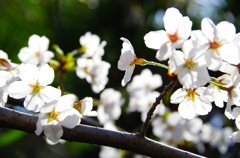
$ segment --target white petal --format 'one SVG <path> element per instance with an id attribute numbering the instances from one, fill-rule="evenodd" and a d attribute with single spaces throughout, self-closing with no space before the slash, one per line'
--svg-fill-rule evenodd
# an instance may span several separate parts
<path id="1" fill-rule="evenodd" d="M 124 71 L 130 66 L 131 62 L 135 61 L 134 60 L 134 55 L 132 51 L 128 50 L 128 51 L 122 53 L 118 62 L 118 69 L 119 69 L 123 71 Z"/>
<path id="2" fill-rule="evenodd" d="M 157 49 L 157 50 L 161 48 L 160 47 L 163 45 L 161 44 L 167 43 L 167 42 L 169 39 L 166 32 L 163 30 L 159 30 L 161 31 L 152 31 L 148 33 L 144 36 L 144 41 L 146 45 L 148 48 Z"/>
<path id="3" fill-rule="evenodd" d="M 61 127 L 58 123 L 57 125 L 45 125 L 44 128 L 44 133 L 47 138 L 51 141 L 55 143 L 57 143 L 59 141 L 63 134 L 63 132 L 62 125 Z"/>
<path id="4" fill-rule="evenodd" d="M 39 75 L 38 80 L 40 84 L 40 85 L 45 86 L 51 84 L 54 78 L 54 71 L 48 64 L 44 64 L 46 65 L 41 66 L 39 70 Z"/>
<path id="5" fill-rule="evenodd" d="M 171 43 L 167 43 L 163 44 L 157 52 L 156 57 L 156 59 L 160 60 L 158 61 L 166 60 L 171 57 L 173 52 L 173 48 Z"/>
<path id="6" fill-rule="evenodd" d="M 219 40 L 223 41 L 224 40 L 226 42 L 232 41 L 234 39 L 236 32 L 235 26 L 233 24 L 226 21 L 224 21 L 220 22 L 216 27 L 218 32 L 218 36 L 217 34 Z"/>
<path id="7" fill-rule="evenodd" d="M 128 67 L 125 72 L 124 76 L 121 83 L 123 87 L 124 86 L 131 80 L 131 77 L 133 73 L 135 66 L 134 65 L 132 66 L 128 66 Z"/>
<path id="8" fill-rule="evenodd" d="M 180 103 L 178 109 L 179 113 L 183 118 L 190 119 L 194 118 L 196 115 L 196 111 L 194 105 L 194 103 L 190 101 L 187 101 Z"/>
<path id="9" fill-rule="evenodd" d="M 32 64 L 21 64 L 19 68 L 20 72 L 19 78 L 20 77 L 22 81 L 24 81 L 28 83 L 35 84 L 37 79 L 38 79 L 39 74 L 39 70 L 37 66 Z"/>
<path id="10" fill-rule="evenodd" d="M 93 99 L 91 97 L 87 97 L 83 99 L 82 102 L 81 109 L 81 113 L 84 115 L 86 115 L 92 110 L 93 106 Z"/>
<path id="11" fill-rule="evenodd" d="M 8 91 L 9 95 L 10 96 L 17 99 L 23 98 L 27 96 L 31 91 L 30 85 L 29 87 L 27 83 L 26 85 L 26 82 L 20 81 L 16 81 L 14 82 L 8 87 Z"/>
<path id="12" fill-rule="evenodd" d="M 35 134 L 38 135 L 40 135 L 44 129 L 43 128 L 43 127 L 47 122 L 48 117 L 44 114 L 39 114 L 38 120 L 36 126 Z"/>
<path id="13" fill-rule="evenodd" d="M 25 47 L 21 49 L 18 55 L 18 57 L 22 63 L 27 63 L 37 65 L 38 63 L 38 61 L 36 57 L 34 52 L 29 48 L 27 47 Z"/>
<path id="14" fill-rule="evenodd" d="M 42 101 L 36 93 L 32 94 L 34 95 L 29 95 L 25 98 L 24 105 L 24 106 L 27 110 L 35 112 L 39 112 L 41 108 L 44 104 L 43 99 Z"/>
<path id="15" fill-rule="evenodd" d="M 238 65 L 240 62 L 240 49 L 236 44 L 232 43 L 227 43 L 229 44 L 226 44 L 219 48 L 219 51 L 221 58 L 231 64 Z"/>
<path id="16" fill-rule="evenodd" d="M 177 30 L 177 28 L 179 24 L 182 19 L 182 14 L 175 8 L 170 8 L 168 9 L 167 9 L 163 18 L 164 24 L 165 29 L 167 33 L 174 34 Z"/>
<path id="17" fill-rule="evenodd" d="M 53 87 L 51 86 L 46 86 L 46 87 L 41 90 L 40 89 L 40 93 L 39 95 L 42 100 L 47 103 L 56 99 L 60 97 L 61 95 L 61 90 Z"/>
<path id="18" fill-rule="evenodd" d="M 214 41 L 214 38 L 216 34 L 216 27 L 214 23 L 213 23 L 211 19 L 208 18 L 204 18 L 202 21 L 201 25 L 201 29 L 203 33 L 208 40 L 213 41 Z"/>
<path id="19" fill-rule="evenodd" d="M 235 142 L 240 142 L 240 131 L 238 131 L 233 133 L 230 135 L 230 138 Z"/>
<path id="20" fill-rule="evenodd" d="M 189 18 L 190 17 L 183 17 L 179 25 L 178 30 L 178 35 L 180 38 L 187 39 L 190 35 L 191 33 L 192 23 Z"/>
<path id="21" fill-rule="evenodd" d="M 177 104 L 183 101 L 185 96 L 187 95 L 187 94 L 186 90 L 184 90 L 181 88 L 180 88 L 177 90 L 172 94 L 170 100 L 171 98 L 171 103 Z"/>
<path id="22" fill-rule="evenodd" d="M 69 129 L 73 128 L 80 123 L 81 116 L 77 110 L 72 108 L 72 109 L 67 111 L 67 112 L 62 113 L 61 116 L 58 117 L 62 117 L 60 121 L 60 124 L 64 127 L 68 128 Z"/>

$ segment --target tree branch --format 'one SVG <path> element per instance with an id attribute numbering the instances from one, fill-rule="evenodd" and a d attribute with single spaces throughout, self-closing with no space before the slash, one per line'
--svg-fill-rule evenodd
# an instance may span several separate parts
<path id="1" fill-rule="evenodd" d="M 97 127 L 90 126 L 84 125 L 79 125 L 72 129 L 68 129 L 64 128 L 64 133 L 62 138 L 68 141 L 83 142 L 101 145 L 113 147 L 134 152 L 140 154 L 152 157 L 183 158 L 200 158 L 201 156 L 185 151 L 165 145 L 147 138 L 143 137 L 138 134 L 133 134 L 125 132 L 112 131 Z M 0 107 L 0 127 L 3 127 L 15 129 L 31 133 L 35 133 L 34 132 L 36 128 L 37 116 L 35 116 L 24 113 L 7 108 L 3 107 Z"/>
<path id="2" fill-rule="evenodd" d="M 149 110 L 147 114 L 147 116 L 143 125 L 140 131 L 140 135 L 145 136 L 151 120 L 152 118 L 152 116 L 157 106 L 158 105 L 159 105 L 164 96 L 166 96 L 169 91 L 176 85 L 178 81 L 177 77 L 174 77 L 172 81 L 166 86 L 165 87 L 162 93 L 161 92 L 159 96 L 158 96 L 153 104 Z"/>

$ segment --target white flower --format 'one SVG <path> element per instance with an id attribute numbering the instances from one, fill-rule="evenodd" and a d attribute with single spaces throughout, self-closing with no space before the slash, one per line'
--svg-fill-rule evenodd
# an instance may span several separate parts
<path id="1" fill-rule="evenodd" d="M 122 80 L 122 86 L 125 86 L 130 80 L 133 73 L 133 71 L 135 67 L 135 65 L 133 63 L 136 57 L 135 56 L 134 50 L 130 42 L 130 41 L 125 38 L 121 37 L 123 38 L 119 38 L 123 41 L 122 47 L 121 54 L 120 58 L 118 62 L 118 69 L 123 70 L 121 71 L 125 71 L 125 74 L 123 79 Z"/>
<path id="2" fill-rule="evenodd" d="M 231 77 L 234 77 L 232 81 L 233 82 L 229 82 L 231 83 L 225 87 L 227 87 L 226 90 L 228 93 L 227 106 L 226 104 L 225 114 L 227 117 L 227 118 L 231 119 L 235 119 L 234 115 L 233 117 L 232 109 L 232 105 L 235 105 L 239 107 L 240 105 L 240 91 L 239 93 L 240 85 L 240 77 L 239 74 L 236 78 L 233 76 Z"/>
<path id="3" fill-rule="evenodd" d="M 85 97 L 85 98 L 76 103 L 74 103 L 74 108 L 78 110 L 83 116 L 97 116 L 97 112 L 96 111 L 92 111 L 93 107 L 93 99 L 90 97 Z"/>
<path id="4" fill-rule="evenodd" d="M 99 153 L 99 158 L 121 158 L 122 156 L 121 157 L 122 153 L 121 155 L 121 150 L 114 148 L 105 146 L 101 146 L 101 149 Z"/>
<path id="5" fill-rule="evenodd" d="M 121 95 L 121 93 L 111 88 L 107 88 L 109 89 L 105 89 L 100 95 L 100 104 L 98 107 L 97 111 L 98 115 L 97 115 L 100 122 L 100 123 L 104 124 L 107 122 L 116 120 L 120 117 L 121 113 L 121 107 L 124 101 L 124 100 Z"/>
<path id="6" fill-rule="evenodd" d="M 205 95 L 212 101 L 214 101 L 215 105 L 221 108 L 224 106 L 224 102 L 227 102 L 228 95 L 227 91 L 224 90 L 220 88 L 220 87 L 213 84 L 210 84 L 207 88 L 205 92 Z M 229 84 L 229 80 L 230 76 L 227 74 L 225 74 L 221 76 L 216 79 L 212 79 L 213 81 L 219 85 L 222 85 L 220 86 L 224 87 Z"/>
<path id="7" fill-rule="evenodd" d="M 179 113 L 183 118 L 190 119 L 194 118 L 197 115 L 204 115 L 208 114 L 211 110 L 212 108 L 211 103 L 208 98 L 204 95 L 205 87 L 197 87 L 199 88 L 190 89 L 186 89 L 188 90 L 181 88 L 179 89 L 174 92 L 171 97 L 171 103 L 177 104 L 180 103 L 178 109 Z"/>
<path id="8" fill-rule="evenodd" d="M 143 90 L 146 91 L 150 91 L 159 88 L 161 85 L 162 87 L 162 79 L 160 75 L 158 74 L 152 74 L 151 70 L 147 69 L 143 69 L 140 75 L 136 75 L 134 76 L 132 81 L 127 87 L 127 91 L 132 94 L 133 92 L 133 96 L 137 91 Z"/>
<path id="9" fill-rule="evenodd" d="M 8 54 L 1 50 L 0 51 L 0 70 L 9 70 L 15 68 L 17 65 L 11 62 L 9 58 L 8 59 Z"/>
<path id="10" fill-rule="evenodd" d="M 104 48 L 106 44 L 106 41 L 102 41 L 100 44 L 100 40 L 99 36 L 96 35 L 91 33 L 92 32 L 86 32 L 85 35 L 81 36 L 79 40 L 81 46 L 80 50 L 82 54 L 83 53 L 82 57 L 87 58 L 101 59 L 101 58 L 104 54 Z"/>
<path id="11" fill-rule="evenodd" d="M 42 65 L 48 63 L 49 60 L 54 57 L 54 56 L 53 52 L 47 50 L 49 45 L 49 39 L 44 36 L 41 37 L 37 35 L 33 35 L 29 38 L 28 43 L 28 47 L 25 47 L 21 49 L 18 55 L 18 56 L 22 63 L 27 63 L 37 65 Z"/>
<path id="12" fill-rule="evenodd" d="M 216 25 L 208 18 L 204 18 L 202 21 L 201 26 L 201 31 L 193 31 L 192 36 L 196 41 L 197 43 L 205 53 L 205 58 L 207 62 L 209 70 L 215 70 L 213 71 L 219 70 L 220 67 L 222 63 L 222 61 L 225 61 L 235 65 L 239 63 L 240 63 L 240 57 L 239 52 L 240 52 L 239 48 L 234 40 L 236 38 L 236 31 L 234 25 L 226 21 L 223 21 Z M 229 55 L 229 51 L 231 52 Z"/>
<path id="13" fill-rule="evenodd" d="M 179 81 L 182 85 L 188 89 L 193 87 L 196 86 L 201 86 L 205 85 L 209 80 L 210 82 L 210 76 L 209 76 L 205 61 L 202 57 L 202 53 L 198 51 L 198 50 L 194 48 L 192 41 L 188 41 L 184 43 L 183 48 L 183 52 L 176 50 L 174 54 L 172 56 L 169 61 L 169 67 L 172 73 L 173 72 L 177 72 Z"/>
<path id="14" fill-rule="evenodd" d="M 56 143 L 59 141 L 63 134 L 63 131 L 62 126 L 69 129 L 73 128 L 80 123 L 81 117 L 82 117 L 80 113 L 75 109 L 73 107 L 74 102 L 76 98 L 75 97 L 74 95 L 66 95 L 59 98 L 58 99 L 48 103 L 43 106 L 40 112 L 36 126 L 36 130 L 35 131 L 36 135 L 40 135 L 43 130 L 45 135 L 51 142 Z"/>
<path id="15" fill-rule="evenodd" d="M 43 104 L 51 101 L 61 96 L 61 91 L 58 89 L 47 85 L 51 84 L 54 78 L 54 71 L 50 66 L 46 64 L 39 68 L 37 66 L 30 64 L 21 64 L 19 68 L 19 72 L 20 72 L 19 76 L 21 80 L 22 81 L 16 81 L 11 84 L 8 88 L 8 92 L 11 97 L 18 99 L 26 97 L 24 103 L 24 107 L 28 110 L 36 112 L 38 112 L 43 105 Z"/>
<path id="16" fill-rule="evenodd" d="M 148 33 L 144 36 L 144 40 L 147 47 L 158 50 L 156 56 L 157 60 L 165 60 L 171 57 L 172 53 L 172 51 L 176 48 L 180 48 L 185 40 L 187 40 L 191 33 L 192 22 L 190 21 L 189 17 L 183 17 L 181 13 L 175 8 L 171 8 L 167 9 L 165 14 L 163 18 L 164 26 L 164 27 L 166 31 L 162 30 L 156 31 L 152 31 Z"/>
<path id="17" fill-rule="evenodd" d="M 109 63 L 101 60 L 96 60 L 84 58 L 78 58 L 77 60 L 77 64 L 76 73 L 78 77 L 82 79 L 86 79 L 88 83 L 90 83 L 94 92 L 97 93 L 98 93 L 103 90 L 108 82 L 108 77 L 107 77 L 109 70 L 109 69 L 111 66 Z"/>

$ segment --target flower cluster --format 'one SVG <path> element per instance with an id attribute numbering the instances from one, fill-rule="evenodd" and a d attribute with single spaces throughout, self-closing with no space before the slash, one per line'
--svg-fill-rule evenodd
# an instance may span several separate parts
<path id="1" fill-rule="evenodd" d="M 159 66 L 168 69 L 168 76 L 177 78 L 182 87 L 178 89 L 171 95 L 170 102 L 174 104 L 179 104 L 178 111 L 182 118 L 191 119 L 195 119 L 200 115 L 207 115 L 213 108 L 212 103 L 221 108 L 225 107 L 225 116 L 229 119 L 236 119 L 237 128 L 239 121 L 240 111 L 236 110 L 240 105 L 240 77 L 239 73 L 240 55 L 240 45 L 239 41 L 240 33 L 236 33 L 235 27 L 231 22 L 223 21 L 215 25 L 210 18 L 206 18 L 202 19 L 201 26 L 201 30 L 192 30 L 192 22 L 189 17 L 182 15 L 177 8 L 170 8 L 166 10 L 163 20 L 165 30 L 149 31 L 144 37 L 144 41 L 147 47 L 152 49 L 157 50 L 156 59 L 160 61 L 167 61 L 168 65 L 164 66 L 161 64 L 154 62 L 150 62 L 141 58 L 137 58 L 132 45 L 126 38 L 120 38 L 123 40 L 122 51 L 118 64 L 118 68 L 123 71 L 126 71 L 122 82 L 122 86 L 125 86 L 131 79 L 135 65 L 150 65 Z M 135 91 L 134 83 L 144 86 L 146 81 L 151 81 L 151 83 L 156 83 L 151 78 L 151 74 L 149 74 L 143 79 L 139 79 L 136 81 L 134 76 L 132 84 L 131 82 L 127 88 L 130 95 L 130 99 L 128 110 L 141 112 L 146 111 L 146 107 L 142 110 L 141 102 L 146 105 L 147 103 L 141 100 L 145 100 L 147 95 L 141 95 L 141 90 Z M 240 141 L 239 133 L 232 133 L 231 137 L 236 141 Z M 213 72 L 219 71 L 220 76 L 210 76 L 210 71 Z M 160 83 L 162 81 L 158 79 Z"/>

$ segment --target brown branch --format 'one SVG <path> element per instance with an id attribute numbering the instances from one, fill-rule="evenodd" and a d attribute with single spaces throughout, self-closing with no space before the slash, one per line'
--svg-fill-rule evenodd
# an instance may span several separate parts
<path id="1" fill-rule="evenodd" d="M 145 136 L 151 120 L 152 118 L 152 116 L 157 106 L 158 105 L 159 105 L 163 97 L 166 96 L 169 91 L 176 85 L 178 81 L 177 77 L 174 77 L 172 81 L 166 86 L 165 87 L 162 93 L 158 96 L 153 104 L 149 110 L 147 114 L 147 116 L 143 125 L 140 131 L 140 135 L 144 137 Z"/>
<path id="2" fill-rule="evenodd" d="M 102 128 L 84 125 L 79 125 L 72 129 L 68 129 L 64 128 L 64 133 L 62 139 L 69 141 L 90 143 L 95 144 L 113 147 L 130 151 L 140 154 L 152 157 L 177 158 L 175 157 L 182 158 L 200 158 L 201 156 L 185 151 L 165 145 L 147 138 L 143 137 L 138 134 L 133 134 L 125 132 L 113 131 L 107 130 Z M 0 127 L 3 127 L 15 129 L 31 133 L 35 133 L 34 132 L 36 128 L 37 116 L 35 116 L 20 112 L 10 109 L 4 107 L 0 107 Z"/>

